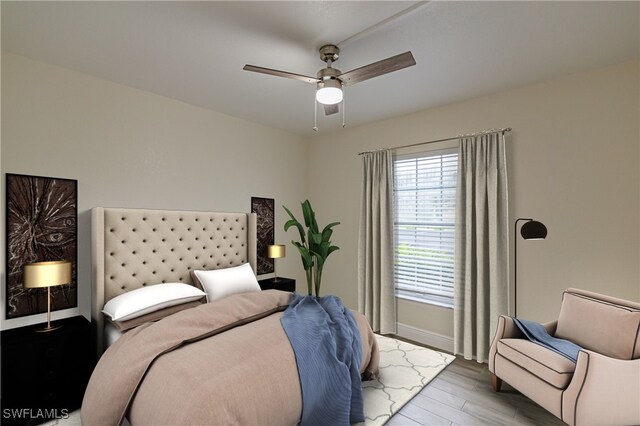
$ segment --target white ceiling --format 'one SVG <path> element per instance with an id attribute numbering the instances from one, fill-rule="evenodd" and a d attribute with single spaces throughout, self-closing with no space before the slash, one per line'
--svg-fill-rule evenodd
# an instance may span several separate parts
<path id="1" fill-rule="evenodd" d="M 640 2 L 403 2 L 399 1 L 229 2 L 53 2 L 1 2 L 3 50 L 86 73 L 241 118 L 306 135 L 313 135 L 314 86 L 293 80 L 242 71 L 246 63 L 313 76 L 323 66 L 316 49 L 326 43 L 340 43 L 341 55 L 334 67 L 347 71 L 411 49 L 418 65 L 348 87 L 345 92 L 348 127 L 491 93 L 532 82 L 640 58 Z M 321 133 L 341 128 L 342 114 L 326 117 L 321 114 L 317 122 Z"/>

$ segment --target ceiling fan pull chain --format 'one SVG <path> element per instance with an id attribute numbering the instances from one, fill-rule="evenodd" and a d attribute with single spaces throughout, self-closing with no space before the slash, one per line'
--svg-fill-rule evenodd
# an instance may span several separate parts
<path id="1" fill-rule="evenodd" d="M 317 105 L 318 103 L 316 99 L 315 101 L 315 95 L 314 98 L 314 124 L 313 131 L 317 132 L 318 131 L 317 122 Z"/>
<path id="2" fill-rule="evenodd" d="M 344 85 L 342 85 L 343 96 L 342 105 L 342 128 L 345 128 L 346 126 L 345 116 L 346 112 L 346 98 L 345 94 Z"/>

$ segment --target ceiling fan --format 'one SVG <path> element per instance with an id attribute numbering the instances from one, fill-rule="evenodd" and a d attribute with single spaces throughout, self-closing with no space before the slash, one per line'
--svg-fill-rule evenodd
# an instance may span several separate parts
<path id="1" fill-rule="evenodd" d="M 317 85 L 316 101 L 324 105 L 325 115 L 331 115 L 339 112 L 338 104 L 343 101 L 343 86 L 348 86 L 382 75 L 415 65 L 415 59 L 410 51 L 378 61 L 344 73 L 337 69 L 332 67 L 333 62 L 338 61 L 340 49 L 336 45 L 328 44 L 319 48 L 320 59 L 326 63 L 327 67 L 318 71 L 316 77 L 312 77 L 248 64 L 244 66 L 242 70 L 289 78 Z"/>

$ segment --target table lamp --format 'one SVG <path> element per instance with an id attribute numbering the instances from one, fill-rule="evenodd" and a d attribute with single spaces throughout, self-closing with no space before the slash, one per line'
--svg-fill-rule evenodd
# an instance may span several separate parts
<path id="1" fill-rule="evenodd" d="M 279 245 L 268 245 L 267 257 L 273 259 L 284 258 L 286 255 L 285 245 Z M 276 263 L 274 259 L 274 276 L 275 276 L 273 281 L 276 282 L 280 281 L 277 276 L 276 269 Z"/>
<path id="2" fill-rule="evenodd" d="M 45 261 L 25 264 L 23 268 L 23 286 L 26 288 L 47 288 L 47 326 L 42 329 L 37 329 L 38 332 L 48 332 L 60 328 L 62 325 L 51 326 L 50 318 L 51 316 L 51 298 L 50 287 L 60 285 L 72 283 L 72 263 L 69 261 Z"/>

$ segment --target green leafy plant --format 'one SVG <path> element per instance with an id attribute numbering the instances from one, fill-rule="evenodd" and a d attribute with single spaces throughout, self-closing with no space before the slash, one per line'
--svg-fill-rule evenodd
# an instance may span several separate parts
<path id="1" fill-rule="evenodd" d="M 297 249 L 301 256 L 303 266 L 305 270 L 308 289 L 308 294 L 312 296 L 312 288 L 315 288 L 315 295 L 319 297 L 323 269 L 327 259 L 330 254 L 339 249 L 339 247 L 331 245 L 330 239 L 333 232 L 333 227 L 340 224 L 340 222 L 333 222 L 324 227 L 320 232 L 314 212 L 309 201 L 305 200 L 302 204 L 302 209 L 305 227 L 299 222 L 287 207 L 282 206 L 291 218 L 285 223 L 284 228 L 285 232 L 294 226 L 297 228 L 300 236 L 300 241 L 292 241 L 292 243 Z"/>

